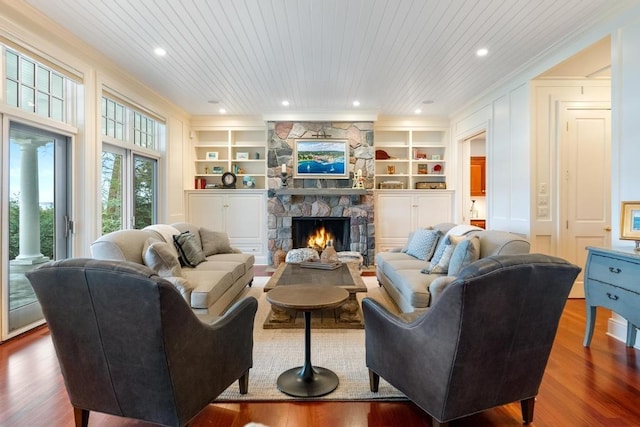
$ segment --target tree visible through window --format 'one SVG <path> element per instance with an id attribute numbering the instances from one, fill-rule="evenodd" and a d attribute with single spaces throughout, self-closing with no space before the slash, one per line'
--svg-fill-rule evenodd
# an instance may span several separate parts
<path id="1" fill-rule="evenodd" d="M 103 234 L 122 229 L 131 228 L 141 229 L 156 222 L 157 212 L 157 166 L 159 154 L 157 151 L 159 135 L 163 135 L 161 123 L 123 104 L 107 97 L 102 97 L 102 131 L 104 140 L 102 156 L 102 230 Z"/>
<path id="2" fill-rule="evenodd" d="M 147 226 L 155 223 L 156 175 L 156 160 L 138 156 L 134 156 L 134 228 L 141 229 Z"/>

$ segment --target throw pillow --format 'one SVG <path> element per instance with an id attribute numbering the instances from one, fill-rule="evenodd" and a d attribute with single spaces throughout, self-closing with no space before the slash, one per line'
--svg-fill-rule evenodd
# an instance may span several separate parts
<path id="1" fill-rule="evenodd" d="M 205 256 L 208 256 L 223 253 L 231 253 L 232 249 L 230 243 L 227 233 L 214 231 L 203 228 L 201 228 L 199 232 L 203 251 Z"/>
<path id="2" fill-rule="evenodd" d="M 194 235 L 189 232 L 184 232 L 172 237 L 179 255 L 180 263 L 185 266 L 194 267 L 205 260 L 205 256 L 202 250 L 198 245 Z"/>
<path id="3" fill-rule="evenodd" d="M 409 244 L 411 241 L 415 232 L 416 231 L 413 231 L 409 233 L 406 244 L 401 248 L 401 252 L 406 253 L 408 249 Z M 429 226 L 429 227 L 424 228 L 428 230 L 433 230 L 433 227 Z"/>
<path id="4" fill-rule="evenodd" d="M 456 245 L 450 260 L 447 274 L 450 276 L 454 276 L 458 274 L 461 269 L 467 265 L 479 259 L 480 251 L 480 241 L 479 236 L 475 235 L 467 238 Z"/>
<path id="5" fill-rule="evenodd" d="M 157 239 L 148 239 L 143 250 L 143 259 L 144 263 L 162 277 L 176 277 L 182 275 L 180 263 L 170 245 Z"/>
<path id="6" fill-rule="evenodd" d="M 464 236 L 457 236 L 450 235 L 446 236 L 442 246 L 442 250 L 439 259 L 436 260 L 436 253 L 431 262 L 430 268 L 428 270 L 429 273 L 443 274 L 448 272 L 450 260 L 452 256 L 456 246 L 460 241 L 464 240 Z"/>
<path id="7" fill-rule="evenodd" d="M 436 230 L 418 229 L 414 232 L 408 245 L 406 253 L 419 259 L 427 261 L 433 256 L 433 253 L 440 237 L 440 232 Z"/>

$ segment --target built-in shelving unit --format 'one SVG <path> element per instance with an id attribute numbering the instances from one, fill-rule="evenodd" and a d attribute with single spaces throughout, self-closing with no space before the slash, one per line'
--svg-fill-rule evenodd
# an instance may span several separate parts
<path id="1" fill-rule="evenodd" d="M 195 131 L 196 139 L 194 146 L 194 161 L 195 173 L 194 188 L 198 188 L 197 179 L 203 180 L 204 185 L 222 186 L 221 177 L 226 172 L 233 172 L 237 178 L 236 188 L 265 189 L 267 184 L 266 165 L 266 130 L 249 130 L 239 129 L 211 130 L 203 129 Z"/>
<path id="2" fill-rule="evenodd" d="M 401 129 L 393 128 L 387 129 L 376 129 L 374 138 L 376 151 L 375 172 L 375 189 L 446 189 L 446 158 L 448 142 L 448 132 L 446 128 L 429 130 Z"/>

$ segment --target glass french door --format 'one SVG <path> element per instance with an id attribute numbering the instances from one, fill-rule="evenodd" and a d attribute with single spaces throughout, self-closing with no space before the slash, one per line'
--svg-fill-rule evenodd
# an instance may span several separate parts
<path id="1" fill-rule="evenodd" d="M 8 207 L 7 220 L 3 226 L 3 244 L 8 250 L 2 261 L 8 274 L 3 277 L 3 301 L 4 325 L 3 335 L 12 336 L 40 323 L 43 318 L 42 311 L 25 273 L 48 261 L 66 258 L 69 254 L 69 235 L 72 230 L 68 212 L 70 204 L 68 187 L 69 183 L 68 137 L 45 130 L 10 121 L 9 131 L 8 166 L 8 193 L 2 194 Z"/>
<path id="2" fill-rule="evenodd" d="M 149 225 L 155 224 L 157 220 L 157 160 L 135 153 L 130 150 L 104 144 L 102 154 L 102 178 L 102 233 L 106 234 L 118 230 L 132 228 L 141 229 Z"/>

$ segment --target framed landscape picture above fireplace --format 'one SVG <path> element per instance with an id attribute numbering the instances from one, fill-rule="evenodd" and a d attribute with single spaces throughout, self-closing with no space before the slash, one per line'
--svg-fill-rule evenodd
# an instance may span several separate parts
<path id="1" fill-rule="evenodd" d="M 349 145 L 347 139 L 296 139 L 294 145 L 294 178 L 312 178 L 349 179 L 349 174 L 348 168 L 349 164 Z"/>

